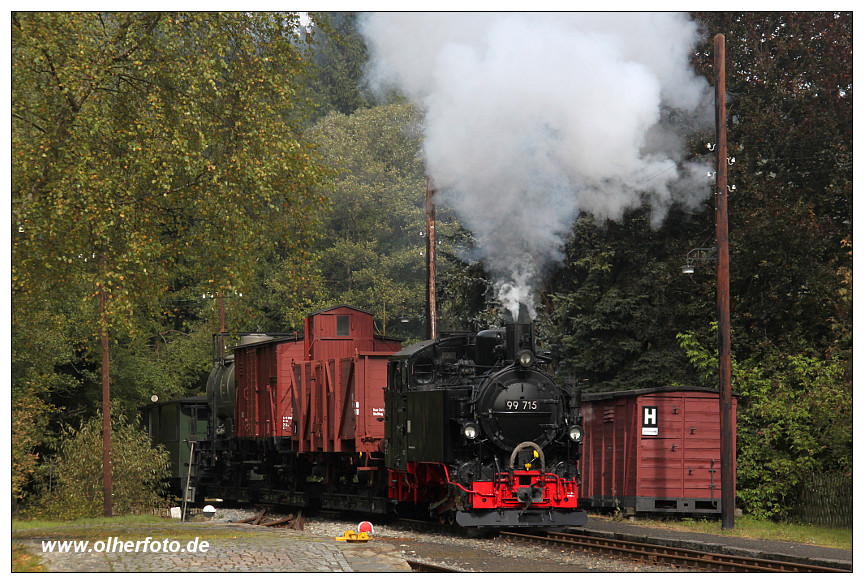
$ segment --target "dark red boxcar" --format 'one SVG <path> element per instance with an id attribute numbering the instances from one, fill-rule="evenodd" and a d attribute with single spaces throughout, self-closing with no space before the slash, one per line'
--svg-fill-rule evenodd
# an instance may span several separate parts
<path id="1" fill-rule="evenodd" d="M 303 358 L 303 337 L 291 339 L 281 338 L 274 339 L 261 334 L 244 340 L 242 344 L 234 349 L 235 403 L 236 436 L 240 438 L 260 438 L 290 436 L 290 432 L 285 432 L 280 415 L 284 409 L 279 396 L 279 364 Z"/>
<path id="2" fill-rule="evenodd" d="M 304 337 L 271 339 L 236 347 L 234 353 L 235 365 L 237 438 L 289 438 L 295 452 L 376 452 L 382 449 L 384 434 L 384 392 L 388 356 L 399 350 L 401 341 L 375 335 L 373 314 L 344 305 L 317 312 L 306 318 Z"/>
<path id="3" fill-rule="evenodd" d="M 582 396 L 585 435 L 579 505 L 609 509 L 617 508 L 627 512 L 647 512 L 716 514 L 721 512 L 719 395 L 715 389 L 682 386 L 655 388 L 592 394 L 586 393 Z M 733 397 L 732 415 L 734 428 L 737 402 Z"/>

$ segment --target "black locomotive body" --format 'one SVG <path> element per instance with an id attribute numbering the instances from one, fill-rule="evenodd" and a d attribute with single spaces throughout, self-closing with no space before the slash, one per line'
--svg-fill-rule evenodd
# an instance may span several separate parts
<path id="1" fill-rule="evenodd" d="M 408 502 L 427 501 L 437 514 L 453 513 L 459 525 L 481 527 L 560 526 L 584 524 L 588 517 L 577 504 L 578 466 L 582 435 L 578 396 L 556 384 L 546 369 L 546 359 L 536 353 L 533 326 L 527 317 L 500 329 L 483 331 L 477 334 L 454 334 L 408 347 L 391 356 L 385 400 L 385 461 L 389 475 L 389 499 Z"/>

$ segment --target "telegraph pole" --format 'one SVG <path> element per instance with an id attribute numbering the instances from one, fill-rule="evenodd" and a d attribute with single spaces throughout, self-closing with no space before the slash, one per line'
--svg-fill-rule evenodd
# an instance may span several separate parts
<path id="1" fill-rule="evenodd" d="M 716 223 L 718 252 L 717 261 L 718 350 L 719 360 L 720 439 L 721 503 L 721 525 L 723 529 L 734 529 L 735 493 L 735 452 L 733 440 L 731 385 L 731 354 L 728 221 L 727 210 L 727 155 L 725 87 L 725 38 L 723 34 L 717 34 L 714 39 L 715 95 L 716 111 L 715 120 L 717 144 L 716 157 L 717 219 Z"/>

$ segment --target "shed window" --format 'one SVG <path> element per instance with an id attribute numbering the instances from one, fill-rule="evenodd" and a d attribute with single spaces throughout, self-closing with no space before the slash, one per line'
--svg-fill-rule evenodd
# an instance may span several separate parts
<path id="1" fill-rule="evenodd" d="M 337 336 L 350 336 L 350 324 L 348 315 L 337 315 Z"/>

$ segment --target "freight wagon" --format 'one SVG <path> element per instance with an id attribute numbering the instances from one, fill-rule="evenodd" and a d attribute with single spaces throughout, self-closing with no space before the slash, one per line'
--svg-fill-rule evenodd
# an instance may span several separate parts
<path id="1" fill-rule="evenodd" d="M 171 477 L 171 492 L 176 493 L 185 492 L 190 468 L 190 459 L 194 455 L 193 444 L 208 438 L 209 406 L 205 394 L 163 402 L 157 400 L 141 409 L 143 424 L 154 443 L 161 444 L 169 452 Z M 190 494 L 190 499 L 195 496 Z"/>
<path id="2" fill-rule="evenodd" d="M 582 462 L 582 482 L 579 493 L 580 504 L 599 510 L 619 510 L 626 514 L 638 513 L 716 515 L 721 511 L 719 395 L 717 390 L 700 387 L 673 386 L 582 395 L 582 414 L 584 418 L 585 438 Z M 733 429 L 737 403 L 733 397 L 732 411 Z"/>
<path id="3" fill-rule="evenodd" d="M 344 305 L 311 314 L 306 320 L 304 336 L 276 341 L 264 336 L 258 342 L 242 344 L 234 350 L 235 406 L 236 438 L 269 438 L 294 452 L 349 453 L 376 453 L 381 450 L 384 437 L 384 403 L 383 390 L 386 383 L 388 357 L 401 348 L 401 341 L 375 334 L 372 313 Z"/>

